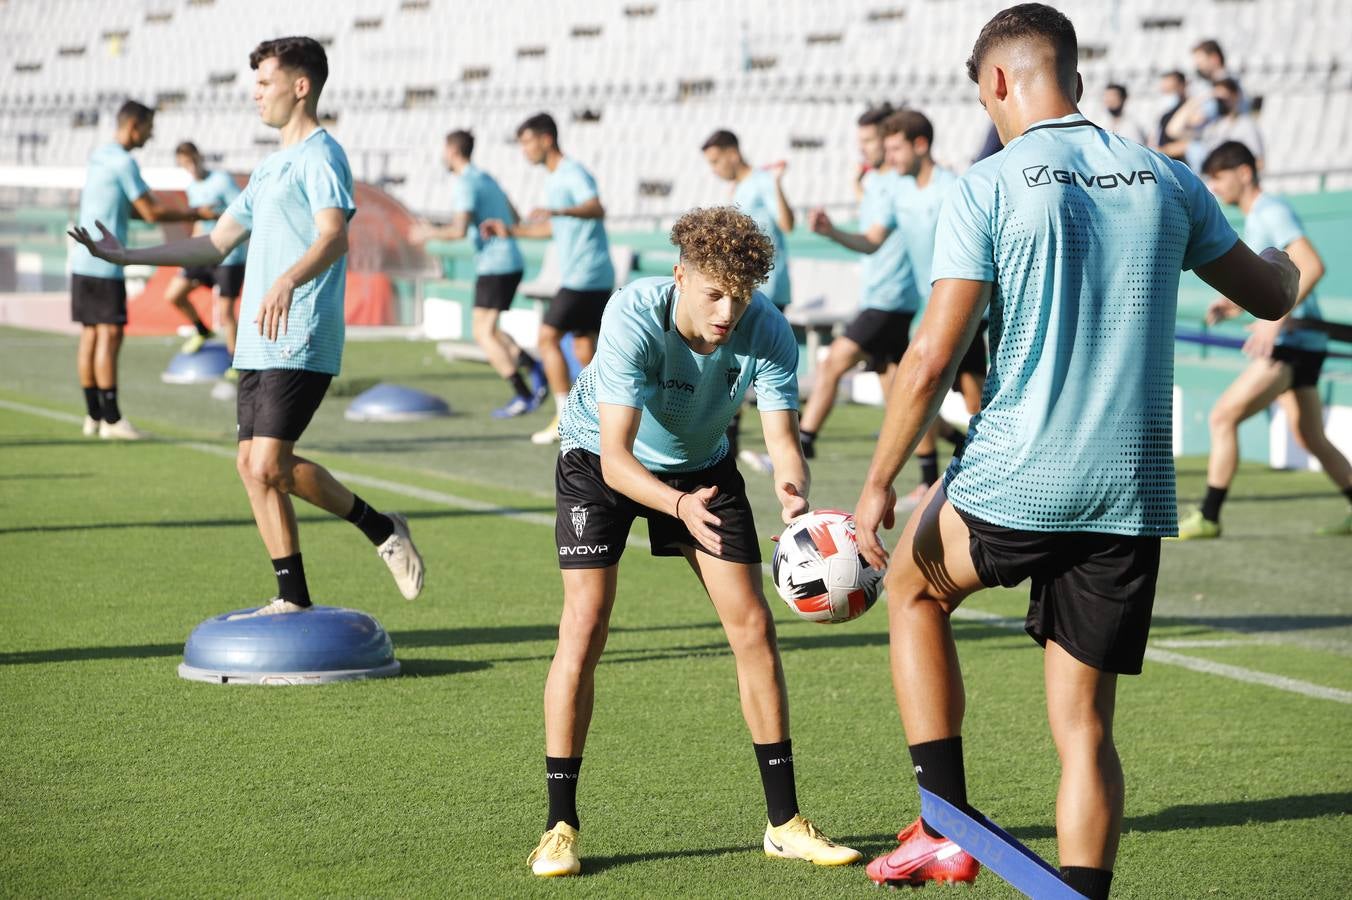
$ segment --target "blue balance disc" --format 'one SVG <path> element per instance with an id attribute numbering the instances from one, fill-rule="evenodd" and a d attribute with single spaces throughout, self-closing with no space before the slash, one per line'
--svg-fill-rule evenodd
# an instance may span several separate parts
<path id="1" fill-rule="evenodd" d="M 423 420 L 447 416 L 451 413 L 448 404 L 438 396 L 399 385 L 380 383 L 355 397 L 344 414 L 348 421 L 365 422 L 402 422 Z"/>
<path id="2" fill-rule="evenodd" d="M 219 380 L 232 363 L 232 358 L 224 344 L 213 342 L 205 343 L 198 352 L 191 354 L 179 353 L 173 357 L 161 377 L 162 381 L 173 384 L 184 384 L 207 383 Z"/>
<path id="3" fill-rule="evenodd" d="M 178 673 L 181 678 L 217 683 L 270 684 L 307 684 L 395 676 L 400 670 L 390 637 L 374 618 L 357 610 L 326 606 L 315 606 L 303 612 L 230 620 L 230 616 L 250 609 L 239 610 L 206 619 L 190 633 Z"/>

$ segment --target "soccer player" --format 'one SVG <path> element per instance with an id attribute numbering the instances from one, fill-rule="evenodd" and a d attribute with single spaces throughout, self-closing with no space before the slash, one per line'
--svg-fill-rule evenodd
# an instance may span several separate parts
<path id="1" fill-rule="evenodd" d="M 1276 320 L 1292 308 L 1299 274 L 1283 252 L 1269 248 L 1260 258 L 1239 241 L 1204 185 L 1185 165 L 1099 129 L 1079 114 L 1076 32 L 1063 14 L 1043 4 L 1020 4 L 996 14 L 982 29 L 968 63 L 969 74 L 1006 147 L 965 172 L 941 212 L 932 270 L 934 286 L 923 320 L 898 368 L 878 445 L 856 508 L 859 548 L 871 566 L 888 563 L 875 529 L 893 524 L 893 480 L 933 415 L 989 302 L 992 363 L 984 401 L 961 453 L 907 522 L 887 572 L 892 678 L 919 786 L 960 808 L 968 808 L 960 732 L 966 701 L 949 617 L 965 596 L 987 587 L 1034 582 L 1026 631 L 1043 646 L 1048 718 L 1061 765 L 1055 826 L 1063 879 L 1088 898 L 1107 897 L 1122 823 L 1124 781 L 1112 734 L 1117 676 L 1141 671 L 1158 569 L 1160 539 L 1176 529 L 1174 469 L 1170 443 L 1174 324 L 1179 271 L 1185 267 L 1259 317 Z M 874 882 L 969 881 L 977 876 L 977 862 L 921 819 L 899 833 L 900 846 L 869 864 Z"/>
<path id="2" fill-rule="evenodd" d="M 329 71 L 324 47 L 309 37 L 286 37 L 260 43 L 249 56 L 256 75 L 254 99 L 264 125 L 280 130 L 281 149 L 267 157 L 254 171 L 244 191 L 230 205 L 210 233 L 156 247 L 129 250 L 99 222 L 100 237 L 97 241 L 82 227 L 71 234 L 96 256 L 118 265 L 215 266 L 252 235 L 247 263 L 252 276 L 245 286 L 241 316 L 252 325 L 239 333 L 234 362 L 240 373 L 237 401 L 237 466 L 278 582 L 278 597 L 245 616 L 300 613 L 311 605 L 301 553 L 292 495 L 354 523 L 377 548 L 403 596 L 413 600 L 422 589 L 424 567 L 402 515 L 379 513 L 318 465 L 293 453 L 340 365 L 344 339 L 344 301 L 348 223 L 355 210 L 350 169 L 343 149 L 318 122 L 316 105 Z"/>
<path id="3" fill-rule="evenodd" d="M 546 771 L 549 802 L 547 830 L 527 862 L 539 877 L 579 874 L 576 788 L 595 695 L 595 670 L 606 641 L 609 617 L 616 598 L 619 565 L 634 518 L 647 518 L 653 555 L 684 557 L 712 601 L 734 654 L 742 706 L 761 772 L 769 819 L 762 846 L 768 855 L 832 866 L 858 861 L 859 852 L 835 845 L 798 812 L 785 687 L 772 616 L 763 593 L 760 549 L 745 485 L 729 453 L 725 429 L 749 384 L 756 387 L 765 439 L 774 461 L 775 492 L 786 523 L 807 512 L 808 472 L 797 441 L 797 346 L 789 323 L 755 287 L 764 281 L 773 261 L 773 246 L 751 218 L 728 206 L 688 212 L 672 228 L 671 239 L 680 252 L 673 276 L 639 279 L 618 292 L 608 306 L 595 359 L 581 374 L 564 411 L 556 476 L 556 541 L 565 590 L 558 644 L 545 688 Z"/>
<path id="4" fill-rule="evenodd" d="M 1220 511 L 1238 465 L 1238 426 L 1276 401 L 1282 405 L 1296 440 L 1313 455 L 1336 486 L 1352 505 L 1352 470 L 1345 456 L 1330 442 L 1324 432 L 1323 411 L 1317 384 L 1327 349 L 1327 335 L 1319 331 L 1292 328 L 1297 322 L 1322 320 L 1315 289 L 1326 269 L 1289 202 L 1262 190 L 1253 151 L 1240 142 L 1223 142 L 1204 162 L 1203 173 L 1220 202 L 1237 207 L 1245 214 L 1244 240 L 1252 249 L 1272 246 L 1284 249 L 1301 272 L 1295 310 L 1280 319 L 1255 323 L 1243 348 L 1252 361 L 1220 398 L 1209 417 L 1211 442 L 1206 493 L 1201 507 L 1179 522 L 1179 539 L 1209 539 L 1221 536 Z M 1240 307 L 1222 296 L 1208 309 L 1207 322 L 1213 324 L 1241 313 Z M 1352 535 L 1352 506 L 1340 520 L 1317 530 L 1320 535 Z"/>
<path id="5" fill-rule="evenodd" d="M 738 136 L 727 130 L 717 130 L 702 144 L 702 151 L 715 176 L 734 185 L 732 200 L 734 205 L 753 219 L 770 238 L 775 248 L 775 259 L 763 292 L 781 312 L 791 303 L 791 287 L 785 234 L 793 230 L 795 222 L 794 214 L 785 195 L 782 182 L 786 166 L 781 162 L 762 169 L 755 169 L 748 164 L 741 153 Z"/>
<path id="6" fill-rule="evenodd" d="M 561 285 L 545 314 L 539 333 L 539 350 L 550 390 L 556 402 L 556 414 L 548 426 L 530 437 L 533 443 L 548 444 L 558 440 L 558 421 L 571 386 L 568 366 L 560 343 L 565 332 L 573 335 L 573 353 L 584 367 L 592 360 L 604 308 L 615 286 L 615 275 L 604 220 L 605 212 L 594 177 L 576 160 L 563 154 L 558 145 L 558 130 L 554 119 L 544 112 L 527 118 L 517 129 L 518 142 L 528 163 L 545 166 L 549 173 L 545 183 L 547 207 L 532 209 L 524 222 L 509 224 L 500 218 L 486 220 L 481 227 L 485 237 L 514 237 L 552 239 L 562 276 Z"/>
<path id="7" fill-rule="evenodd" d="M 188 299 L 190 292 L 198 286 L 215 288 L 214 322 L 222 329 L 227 349 L 233 358 L 237 325 L 235 306 L 243 285 L 247 244 L 236 247 L 216 268 L 204 267 L 184 270 L 171 281 L 166 291 L 166 297 L 193 325 L 197 333 L 182 346 L 183 353 L 196 353 L 214 333 L 204 323 Z M 181 142 L 176 149 L 176 160 L 193 178 L 186 191 L 189 206 L 212 211 L 212 219 L 206 219 L 195 228 L 195 234 L 207 234 L 214 225 L 214 219 L 222 213 L 240 192 L 230 174 L 223 170 L 208 170 L 196 145 L 191 142 Z M 232 368 L 226 372 L 226 380 L 237 381 L 238 372 Z"/>
<path id="8" fill-rule="evenodd" d="M 510 237 L 485 237 L 480 231 L 480 224 L 493 218 L 513 226 L 519 220 L 515 210 L 496 180 L 471 162 L 475 139 L 469 131 L 457 130 L 447 134 L 443 151 L 444 165 L 457 176 L 452 198 L 454 217 L 449 224 L 438 227 L 419 224 L 413 228 L 409 238 L 418 245 L 430 240 L 454 241 L 469 236 L 475 248 L 476 281 L 472 326 L 474 339 L 495 371 L 513 387 L 514 397 L 491 415 L 496 418 L 511 418 L 534 411 L 546 397 L 547 389 L 542 364 L 517 346 L 512 337 L 498 327 L 500 315 L 511 306 L 523 274 L 524 263 L 516 241 Z M 534 386 L 528 384 L 526 378 L 532 378 Z"/>
<path id="9" fill-rule="evenodd" d="M 77 372 L 85 397 L 87 413 L 83 423 L 83 434 L 113 440 L 136 440 L 142 436 L 121 414 L 118 395 L 118 361 L 128 315 L 123 266 L 98 257 L 77 242 L 70 249 L 72 320 L 82 325 L 77 358 Z M 154 110 L 130 99 L 117 111 L 115 140 L 94 150 L 89 159 L 86 181 L 82 192 L 77 228 L 92 228 L 97 220 L 107 223 L 120 245 L 127 241 L 129 217 L 135 216 L 152 223 L 194 221 L 216 215 L 212 210 L 175 210 L 161 204 L 146 184 L 130 151 L 144 146 L 153 135 Z"/>

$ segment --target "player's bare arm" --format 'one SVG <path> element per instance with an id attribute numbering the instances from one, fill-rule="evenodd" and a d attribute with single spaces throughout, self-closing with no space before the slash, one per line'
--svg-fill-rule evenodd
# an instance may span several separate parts
<path id="1" fill-rule="evenodd" d="M 547 215 L 554 215 L 585 219 L 603 219 L 605 215 L 605 209 L 598 197 L 593 197 L 582 203 L 569 207 L 546 210 Z M 536 217 L 536 212 L 532 212 L 531 218 Z"/>
<path id="2" fill-rule="evenodd" d="M 410 229 L 409 238 L 411 242 L 421 245 L 433 240 L 444 241 L 457 241 L 463 239 L 468 233 L 471 225 L 469 212 L 461 212 L 454 215 L 449 223 L 439 226 L 423 223 L 416 224 Z"/>
<path id="3" fill-rule="evenodd" d="M 128 249 L 99 221 L 94 222 L 100 233 L 96 238 L 85 228 L 77 226 L 68 231 L 68 235 L 81 244 L 94 256 L 117 265 L 140 265 L 189 267 L 218 265 L 233 249 L 249 237 L 249 232 L 232 216 L 224 214 L 209 234 L 144 248 Z"/>
<path id="4" fill-rule="evenodd" d="M 215 211 L 208 207 L 189 209 L 178 209 L 169 207 L 161 203 L 153 193 L 148 192 L 132 201 L 132 216 L 150 223 L 173 222 L 193 222 L 217 217 Z"/>
<path id="5" fill-rule="evenodd" d="M 813 232 L 823 236 L 835 243 L 861 254 L 872 254 L 882 245 L 892 230 L 880 224 L 872 225 L 863 232 L 850 232 L 837 228 L 824 210 L 816 209 L 809 215 L 809 226 Z"/>
<path id="6" fill-rule="evenodd" d="M 809 510 L 808 496 L 810 487 L 810 476 L 798 436 L 799 428 L 797 411 L 792 410 L 761 411 L 760 416 L 764 440 L 772 462 L 776 495 L 781 507 L 781 517 L 786 525 Z"/>
<path id="7" fill-rule="evenodd" d="M 1202 280 L 1242 308 L 1260 319 L 1275 320 L 1287 314 L 1295 304 L 1301 274 L 1287 253 L 1276 248 L 1267 248 L 1259 256 L 1240 241 L 1219 258 L 1196 269 L 1196 273 Z"/>

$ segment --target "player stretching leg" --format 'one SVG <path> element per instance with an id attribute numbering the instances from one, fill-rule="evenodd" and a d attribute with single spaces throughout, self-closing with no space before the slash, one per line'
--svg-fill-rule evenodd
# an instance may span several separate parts
<path id="1" fill-rule="evenodd" d="M 445 167 L 457 175 L 453 196 L 454 219 L 445 226 L 414 225 L 409 239 L 420 245 L 429 240 L 457 241 L 469 236 L 475 249 L 476 282 L 472 326 L 474 339 L 495 371 L 511 385 L 515 396 L 505 405 L 492 413 L 495 418 L 509 418 L 535 411 L 547 394 L 543 367 L 498 326 L 501 313 L 510 308 L 522 278 L 524 263 L 515 239 L 482 236 L 479 225 L 493 218 L 514 226 L 519 216 L 496 180 L 471 162 L 475 138 L 467 131 L 459 130 L 448 133 L 443 150 Z"/>
<path id="2" fill-rule="evenodd" d="M 196 353 L 214 333 L 203 322 L 187 298 L 194 287 L 205 286 L 215 289 L 214 321 L 223 334 L 228 352 L 234 355 L 237 325 L 235 307 L 243 284 L 247 244 L 236 247 L 216 268 L 202 267 L 184 270 L 169 283 L 165 297 L 189 319 L 197 333 L 182 346 L 183 353 Z M 176 160 L 193 178 L 186 191 L 189 204 L 194 208 L 212 212 L 212 217 L 197 226 L 195 233 L 199 235 L 209 233 L 215 220 L 241 192 L 231 176 L 223 170 L 207 171 L 199 149 L 191 142 L 181 142 L 176 149 Z M 232 368 L 226 371 L 226 380 L 237 381 L 237 371 Z"/>
<path id="3" fill-rule="evenodd" d="M 1122 824 L 1124 780 L 1112 734 L 1117 675 L 1140 673 L 1158 574 L 1160 540 L 1177 526 L 1171 445 L 1173 338 L 1179 269 L 1194 268 L 1202 279 L 1263 319 L 1283 317 L 1294 303 L 1298 271 L 1282 251 L 1269 248 L 1261 259 L 1237 239 L 1213 197 L 1185 165 L 1101 130 L 1079 115 L 1076 33 L 1064 15 L 1042 4 L 1022 4 L 996 14 L 977 39 L 967 68 L 1006 148 L 964 173 L 941 212 L 933 264 L 934 291 L 916 335 L 898 368 L 880 439 L 856 509 L 860 550 L 873 567 L 888 562 L 875 529 L 893 524 L 894 478 L 930 423 L 989 302 L 993 360 L 985 405 L 975 418 L 964 449 L 906 524 L 887 572 L 892 679 L 919 786 L 968 810 L 961 735 L 966 700 L 949 616 L 966 596 L 984 588 L 1034 582 L 1026 629 L 1043 647 L 1048 720 L 1061 765 L 1055 827 L 1063 879 L 1088 898 L 1107 897 Z M 921 819 L 899 833 L 900 845 L 867 868 L 874 882 L 968 881 L 976 877 L 977 863 Z M 1099 173 L 1087 184 L 1065 173 Z"/>
<path id="4" fill-rule="evenodd" d="M 539 335 L 539 348 L 547 379 L 556 403 L 556 415 L 547 427 L 531 436 L 532 443 L 548 444 L 558 440 L 558 421 L 571 386 L 567 363 L 560 344 L 565 333 L 572 333 L 574 354 L 583 367 L 591 361 L 604 308 L 616 284 L 604 219 L 605 213 L 594 178 L 582 165 L 559 150 L 557 125 L 550 115 L 539 112 L 518 127 L 517 138 L 527 162 L 549 170 L 545 185 L 548 207 L 532 209 L 524 222 L 510 225 L 501 219 L 487 219 L 482 226 L 484 237 L 521 237 L 553 240 L 562 277 L 560 287 L 545 313 Z"/>
<path id="5" fill-rule="evenodd" d="M 562 445 L 556 471 L 556 538 L 565 594 L 558 644 L 545 688 L 546 771 L 549 802 L 547 829 L 528 861 L 537 876 L 579 874 L 577 784 L 595 696 L 595 670 L 605 645 L 610 614 L 616 598 L 619 564 L 634 517 L 647 518 L 653 555 L 684 557 L 712 600 L 734 655 L 741 701 L 761 772 L 769 819 L 762 844 L 767 855 L 837 866 L 859 860 L 859 852 L 834 844 L 798 812 L 785 687 L 773 621 L 763 593 L 760 550 L 745 485 L 729 453 L 725 431 L 749 384 L 756 387 L 766 443 L 774 462 L 775 489 L 785 523 L 807 511 L 808 473 L 797 440 L 797 348 L 789 323 L 755 287 L 764 281 L 773 259 L 773 245 L 750 218 L 729 207 L 687 212 L 671 231 L 681 255 L 673 277 L 640 279 L 618 292 L 608 305 L 595 359 L 581 374 L 561 418 Z"/>
<path id="6" fill-rule="evenodd" d="M 1314 288 L 1325 272 L 1324 265 L 1294 211 L 1284 199 L 1261 191 L 1254 156 L 1244 144 L 1232 141 L 1221 144 L 1207 158 L 1202 169 L 1219 201 L 1239 207 L 1245 216 L 1244 241 L 1252 248 L 1283 247 L 1301 272 L 1296 309 L 1278 321 L 1256 323 L 1244 348 L 1252 362 L 1220 398 L 1210 416 L 1211 443 L 1206 494 L 1201 507 L 1178 523 L 1180 540 L 1216 538 L 1221 535 L 1220 510 L 1238 466 L 1238 425 L 1269 406 L 1274 400 L 1282 405 L 1296 440 L 1318 460 L 1325 472 L 1352 505 L 1352 467 L 1324 433 L 1322 402 L 1316 387 L 1327 348 L 1327 336 L 1319 331 L 1290 329 L 1296 320 L 1317 321 L 1322 318 Z M 1210 307 L 1207 318 L 1210 325 L 1240 313 L 1240 308 L 1222 297 Z M 1317 530 L 1320 535 L 1352 535 L 1352 512 L 1350 508 L 1340 520 Z"/>
<path id="7" fill-rule="evenodd" d="M 351 175 L 344 151 L 317 121 L 317 102 L 328 73 L 327 58 L 319 42 L 303 36 L 264 41 L 250 55 L 250 66 L 257 71 L 254 98 L 263 123 L 280 131 L 282 148 L 264 160 L 209 234 L 150 248 L 128 250 L 99 223 L 101 237 L 96 241 L 81 227 L 71 234 L 97 257 L 118 264 L 216 266 L 251 235 L 248 265 L 254 276 L 246 287 L 241 315 L 254 326 L 240 332 L 234 365 L 241 370 L 237 399 L 238 443 L 237 466 L 278 582 L 278 597 L 246 616 L 301 612 L 311 605 L 300 549 L 292 495 L 354 523 L 377 548 L 404 597 L 412 600 L 421 591 L 424 569 L 403 515 L 378 513 L 320 466 L 294 454 L 294 449 L 341 364 L 348 222 L 355 211 Z"/>

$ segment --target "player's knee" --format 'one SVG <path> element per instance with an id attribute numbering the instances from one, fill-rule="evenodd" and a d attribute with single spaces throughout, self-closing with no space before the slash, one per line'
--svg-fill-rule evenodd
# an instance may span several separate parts
<path id="1" fill-rule="evenodd" d="M 1234 429 L 1239 423 L 1239 411 L 1230 405 L 1222 402 L 1213 407 L 1209 416 L 1209 426 L 1212 431 Z"/>
<path id="2" fill-rule="evenodd" d="M 293 485 L 290 468 L 282 464 L 279 459 L 250 459 L 250 472 L 253 480 L 272 489 L 285 493 L 289 493 Z"/>
<path id="3" fill-rule="evenodd" d="M 608 624 L 596 609 L 573 609 L 566 610 L 561 620 L 559 642 L 557 654 L 577 665 L 595 664 L 605 646 L 608 636 Z"/>
<path id="4" fill-rule="evenodd" d="M 735 615 L 725 617 L 724 627 L 734 653 L 749 652 L 774 648 L 776 639 L 773 617 L 763 604 L 752 605 Z"/>
<path id="5" fill-rule="evenodd" d="M 236 459 L 236 469 L 239 476 L 243 482 L 247 484 L 253 481 L 253 477 L 249 453 L 247 449 L 241 448 L 237 454 Z"/>

